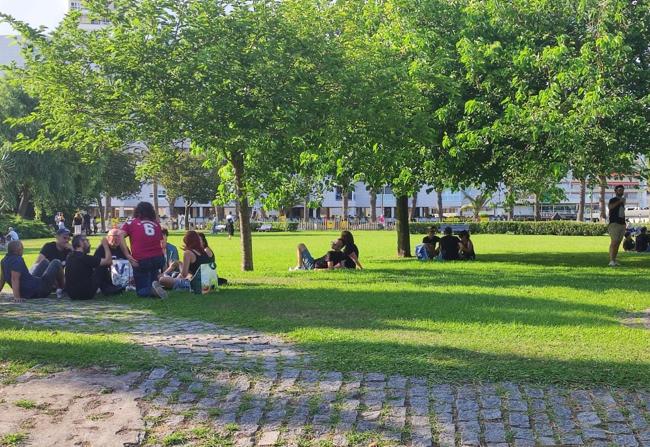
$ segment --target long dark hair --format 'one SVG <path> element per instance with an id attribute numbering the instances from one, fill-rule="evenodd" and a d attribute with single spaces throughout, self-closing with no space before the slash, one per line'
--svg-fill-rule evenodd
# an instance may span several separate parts
<path id="1" fill-rule="evenodd" d="M 155 221 L 157 220 L 157 216 L 153 206 L 151 203 L 144 201 L 138 203 L 134 211 L 134 218 L 138 218 L 142 220 L 146 220 Z"/>
<path id="2" fill-rule="evenodd" d="M 209 247 L 208 241 L 204 233 L 200 232 L 198 234 L 202 242 L 204 249 L 210 248 Z"/>
<path id="3" fill-rule="evenodd" d="M 354 238 L 351 232 L 346 230 L 343 230 L 341 234 L 340 238 L 343 242 L 344 247 L 350 247 L 354 245 Z"/>
<path id="4" fill-rule="evenodd" d="M 188 230 L 183 238 L 184 250 L 191 250 L 196 251 L 203 255 L 206 255 L 199 233 L 193 230 Z"/>

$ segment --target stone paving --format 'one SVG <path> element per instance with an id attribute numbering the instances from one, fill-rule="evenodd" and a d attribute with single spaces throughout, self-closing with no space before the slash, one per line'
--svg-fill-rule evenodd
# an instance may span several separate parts
<path id="1" fill-rule="evenodd" d="M 130 389 L 138 399 L 145 429 L 142 433 L 143 445 L 249 446 L 430 446 L 650 446 L 650 392 L 619 389 L 570 389 L 552 386 L 541 387 L 510 383 L 480 384 L 454 384 L 434 383 L 423 378 L 375 373 L 320 371 L 312 367 L 309 357 L 281 339 L 253 331 L 188 320 L 163 318 L 106 301 L 80 303 L 52 300 L 16 304 L 0 299 L 0 317 L 28 325 L 87 332 L 124 332 L 132 334 L 132 341 L 160 354 L 162 360 L 159 368 L 134 374 Z M 82 445 L 133 445 L 121 441 L 106 444 L 90 442 Z M 31 445 L 57 445 L 34 441 Z M 36 379 L 21 378 L 25 385 Z"/>

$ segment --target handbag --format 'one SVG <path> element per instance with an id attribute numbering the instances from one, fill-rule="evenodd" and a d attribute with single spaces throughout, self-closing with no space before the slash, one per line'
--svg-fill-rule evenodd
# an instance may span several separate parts
<path id="1" fill-rule="evenodd" d="M 219 284 L 219 279 L 218 279 L 216 263 L 213 262 L 209 263 L 205 263 L 200 265 L 190 282 L 191 290 L 193 294 L 206 294 L 217 289 Z"/>

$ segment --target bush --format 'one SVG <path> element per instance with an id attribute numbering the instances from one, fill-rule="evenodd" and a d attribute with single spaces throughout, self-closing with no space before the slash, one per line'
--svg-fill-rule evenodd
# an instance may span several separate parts
<path id="1" fill-rule="evenodd" d="M 472 234 L 486 233 L 487 234 L 506 234 L 531 235 L 551 235 L 574 236 L 600 236 L 607 233 L 607 224 L 599 223 L 585 223 L 570 221 L 544 221 L 540 222 L 520 221 L 490 221 L 488 222 L 470 222 L 469 227 Z M 413 234 L 425 234 L 432 224 L 428 223 L 410 223 L 410 232 Z"/>
<path id="2" fill-rule="evenodd" d="M 53 234 L 53 229 L 49 227 L 44 223 L 40 221 L 23 219 L 17 216 L 11 215 L 2 215 L 0 218 L 0 233 L 6 234 L 8 228 L 13 227 L 16 231 L 21 239 L 30 239 L 51 237 Z"/>

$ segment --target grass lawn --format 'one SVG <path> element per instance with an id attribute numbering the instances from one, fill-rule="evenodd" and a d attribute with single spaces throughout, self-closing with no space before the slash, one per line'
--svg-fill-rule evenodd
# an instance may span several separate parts
<path id="1" fill-rule="evenodd" d="M 284 336 L 312 354 L 319 367 L 347 371 L 377 371 L 427 376 L 436 381 L 513 381 L 583 385 L 605 384 L 634 387 L 650 385 L 650 331 L 620 325 L 622 314 L 650 308 L 650 255 L 622 253 L 623 268 L 607 268 L 607 237 L 474 235 L 478 261 L 467 263 L 421 263 L 414 260 L 398 260 L 395 256 L 396 235 L 392 232 L 357 232 L 356 237 L 365 271 L 287 272 L 288 267 L 295 264 L 295 245 L 304 241 L 316 257 L 324 253 L 335 233 L 261 233 L 254 236 L 256 272 L 240 272 L 239 241 L 221 235 L 208 238 L 217 255 L 220 273 L 233 284 L 215 294 L 202 297 L 185 293 L 173 293 L 167 301 L 143 300 L 127 294 L 116 301 L 147 309 L 160 316 L 175 316 L 250 327 Z M 15 329 L 0 325 L 0 346 L 17 334 Z M 29 264 L 44 241 L 27 241 Z M 49 358 L 67 360 L 68 352 L 48 347 Z M 88 345 L 87 334 L 68 334 L 70 342 Z M 18 350 L 0 350 L 0 357 L 15 359 Z M 120 352 L 122 339 L 110 339 L 112 352 Z M 180 235 L 173 235 L 170 241 L 180 246 Z"/>

